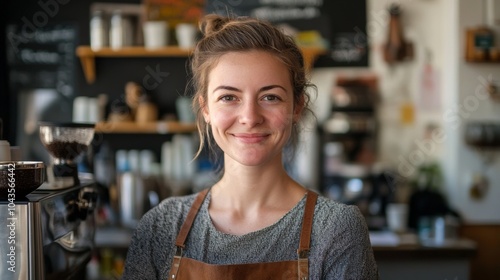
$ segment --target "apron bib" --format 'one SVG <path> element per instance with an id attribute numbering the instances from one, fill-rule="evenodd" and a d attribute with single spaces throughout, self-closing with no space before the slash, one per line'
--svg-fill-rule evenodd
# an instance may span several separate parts
<path id="1" fill-rule="evenodd" d="M 299 247 L 297 251 L 298 255 L 297 260 L 273 262 L 242 264 L 220 265 L 209 264 L 185 257 L 181 257 L 185 246 L 185 242 L 195 218 L 209 190 L 210 189 L 206 189 L 198 194 L 180 230 L 176 240 L 176 251 L 169 274 L 169 280 L 186 280 L 215 279 L 219 280 L 246 279 L 256 279 L 263 280 L 267 279 L 292 280 L 308 280 L 308 259 L 314 211 L 317 198 L 317 194 L 311 191 L 307 192 L 306 203 L 303 218 Z"/>

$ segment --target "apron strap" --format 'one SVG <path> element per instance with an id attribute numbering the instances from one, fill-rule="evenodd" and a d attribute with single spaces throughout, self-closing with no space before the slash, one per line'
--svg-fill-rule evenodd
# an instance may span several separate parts
<path id="1" fill-rule="evenodd" d="M 310 243 L 312 228 L 314 212 L 315 207 L 318 196 L 314 191 L 308 191 L 306 201 L 303 218 L 302 227 L 300 239 L 299 248 L 297 252 L 298 254 L 298 280 L 308 280 L 308 259 L 310 247 Z"/>
<path id="2" fill-rule="evenodd" d="M 175 243 L 176 247 L 176 252 L 172 262 L 171 269 L 169 273 L 169 280 L 176 280 L 177 276 L 180 266 L 183 250 L 187 236 L 188 235 L 195 218 L 209 190 L 209 187 L 199 193 L 196 197 L 180 230 Z"/>
<path id="3" fill-rule="evenodd" d="M 205 198 L 209 191 L 209 187 L 199 193 L 196 197 L 186 218 L 178 234 L 175 245 L 177 246 L 177 250 L 182 256 L 182 248 L 184 248 L 186 239 L 197 214 Z"/>

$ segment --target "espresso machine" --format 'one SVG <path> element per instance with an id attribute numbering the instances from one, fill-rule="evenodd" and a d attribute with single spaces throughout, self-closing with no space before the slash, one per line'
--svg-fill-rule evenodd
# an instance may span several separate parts
<path id="1" fill-rule="evenodd" d="M 51 169 L 40 162 L 35 163 L 38 168 L 44 168 L 47 179 L 51 176 L 55 178 L 51 183 L 49 180 L 37 181 L 39 187 L 26 193 L 12 191 L 15 197 L 2 194 L 0 198 L 0 220 L 2 224 L 0 228 L 0 279 L 4 280 L 33 279 L 39 280 L 64 279 L 84 279 L 86 266 L 90 259 L 94 245 L 95 222 L 94 211 L 97 203 L 98 195 L 92 174 L 78 173 L 75 162 L 60 158 L 53 163 L 60 166 Z M 60 143 L 73 142 L 78 143 L 78 150 L 74 150 L 75 144 L 68 145 L 64 144 L 59 145 L 58 150 L 52 146 L 52 150 L 47 148 L 52 156 L 69 154 L 73 160 L 89 145 L 93 137 L 93 127 L 84 126 L 85 133 L 78 131 L 84 127 L 72 124 L 43 124 L 40 128 L 40 137 L 45 147 L 54 141 Z M 20 182 L 13 189 L 22 190 L 29 180 L 9 180 L 9 178 L 20 178 L 22 169 L 27 163 L 13 161 L 11 162 L 0 162 L 0 172 L 2 189 L 6 183 L 10 187 L 11 181 Z M 49 130 L 41 129 L 50 126 Z M 65 128 L 63 133 L 60 128 Z M 71 131 L 76 132 L 72 136 Z"/>

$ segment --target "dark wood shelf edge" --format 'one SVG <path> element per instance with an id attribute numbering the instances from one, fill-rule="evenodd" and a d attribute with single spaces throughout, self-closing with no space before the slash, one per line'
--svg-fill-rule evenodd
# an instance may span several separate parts
<path id="1" fill-rule="evenodd" d="M 124 48 L 115 50 L 110 48 L 105 48 L 98 50 L 94 50 L 89 46 L 84 45 L 76 47 L 76 54 L 80 59 L 82 67 L 87 83 L 91 84 L 95 82 L 96 76 L 95 59 L 101 57 L 112 58 L 135 57 L 133 58 L 146 57 L 153 57 L 188 58 L 192 53 L 193 49 L 186 49 L 175 46 L 169 46 L 157 49 L 147 49 L 141 46 L 125 47 Z M 314 62 L 319 55 L 325 54 L 328 50 L 314 47 L 301 47 L 306 68 L 308 70 L 312 68 Z"/>

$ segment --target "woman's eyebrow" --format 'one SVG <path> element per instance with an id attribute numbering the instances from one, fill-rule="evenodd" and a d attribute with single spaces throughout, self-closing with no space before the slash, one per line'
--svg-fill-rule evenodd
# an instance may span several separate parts
<path id="1" fill-rule="evenodd" d="M 280 88 L 284 91 L 286 92 L 286 90 L 283 86 L 277 85 L 271 85 L 263 87 L 262 87 L 259 92 L 261 92 L 269 90 L 276 88 Z"/>
<path id="2" fill-rule="evenodd" d="M 215 92 L 218 90 L 226 90 L 230 91 L 243 92 L 239 89 L 231 86 L 222 85 L 217 87 L 212 91 Z M 280 88 L 284 91 L 286 92 L 286 90 L 283 86 L 277 85 L 268 85 L 270 86 L 265 86 L 260 89 L 259 92 L 261 92 L 269 90 L 276 88 Z"/>
<path id="3" fill-rule="evenodd" d="M 231 86 L 222 85 L 217 87 L 212 91 L 215 92 L 218 90 L 224 90 L 235 91 L 240 92 L 242 91 L 236 88 Z"/>

